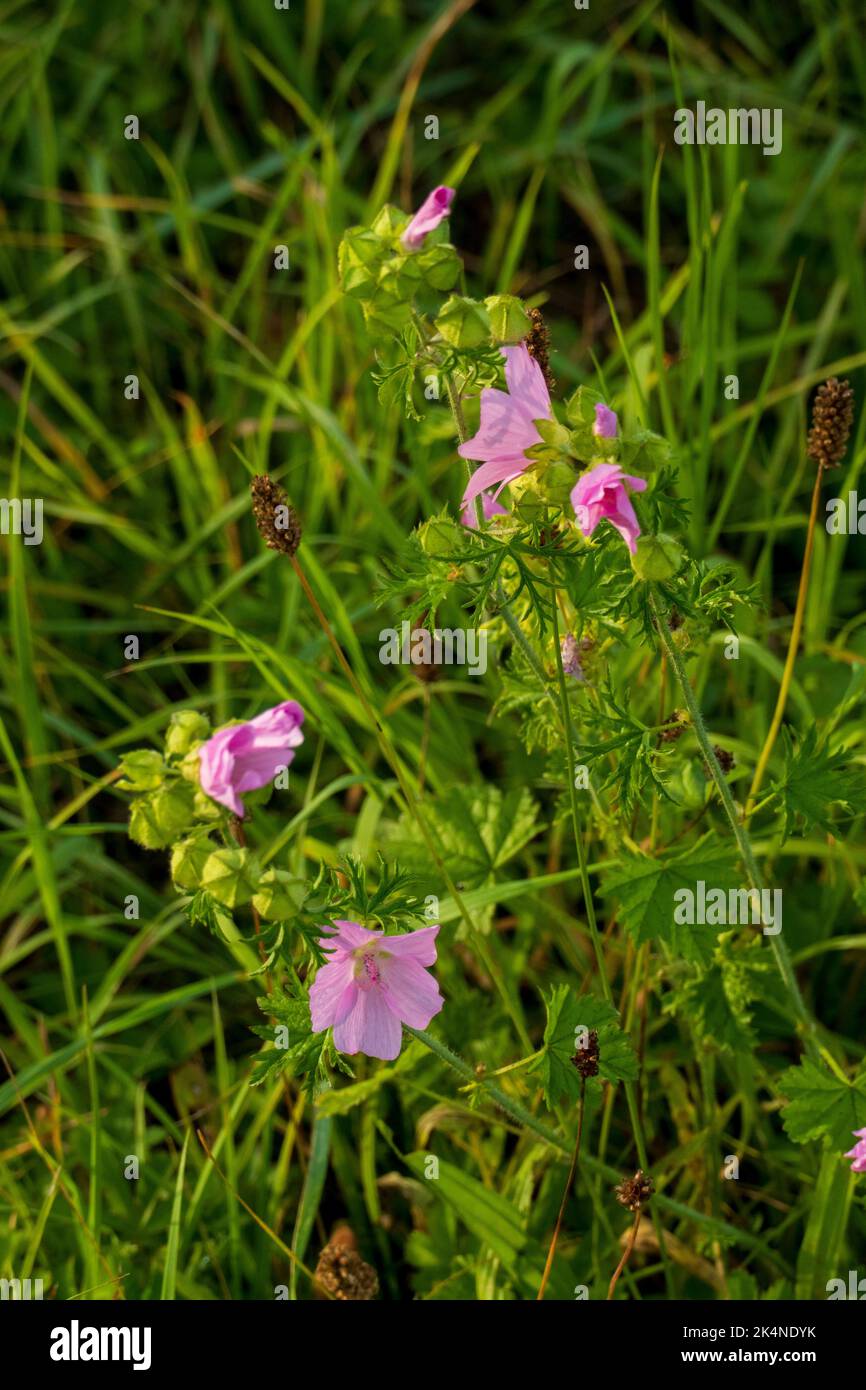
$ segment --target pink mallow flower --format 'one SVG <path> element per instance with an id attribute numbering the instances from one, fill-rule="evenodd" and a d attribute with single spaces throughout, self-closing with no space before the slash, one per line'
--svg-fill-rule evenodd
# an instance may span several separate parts
<path id="1" fill-rule="evenodd" d="M 852 1159 L 851 1171 L 858 1173 L 866 1173 L 866 1127 L 853 1132 L 859 1142 L 844 1156 Z"/>
<path id="2" fill-rule="evenodd" d="M 533 462 L 525 456 L 527 449 L 542 441 L 533 421 L 552 418 L 550 398 L 542 371 L 524 345 L 501 348 L 506 361 L 505 370 L 507 393 L 495 388 L 484 388 L 480 398 L 480 427 L 475 436 L 460 446 L 458 452 L 465 459 L 480 461 L 482 465 L 473 472 L 463 496 L 461 507 L 469 505 L 479 493 L 495 486 L 494 501 L 505 485 L 523 473 Z"/>
<path id="3" fill-rule="evenodd" d="M 332 935 L 319 940 L 319 946 L 332 950 L 328 962 L 319 969 L 309 994 L 312 1026 L 314 1034 L 333 1026 L 335 1048 L 346 1054 L 362 1053 L 384 1060 L 394 1060 L 400 1053 L 403 1022 L 414 1028 L 425 1028 L 444 1005 L 436 980 L 425 969 L 436 961 L 435 938 L 440 926 L 426 927 L 404 935 L 389 935 L 367 929 L 352 921 L 335 921 Z"/>
<path id="4" fill-rule="evenodd" d="M 294 751 L 303 741 L 301 726 L 305 718 L 303 708 L 295 701 L 287 701 L 265 711 L 251 720 L 219 729 L 199 750 L 201 788 L 212 798 L 232 811 L 237 816 L 243 819 L 244 811 L 241 794 L 261 788 L 271 782 L 281 767 L 288 767 L 294 757 Z"/>
<path id="5" fill-rule="evenodd" d="M 644 491 L 648 485 L 645 479 L 624 474 L 618 464 L 607 463 L 596 466 L 582 475 L 570 494 L 578 525 L 585 537 L 589 537 L 602 519 L 607 518 L 622 536 L 632 554 L 636 553 L 636 541 L 641 531 L 625 485 L 635 491 Z"/>
<path id="6" fill-rule="evenodd" d="M 451 203 L 455 195 L 455 190 L 443 185 L 435 188 L 411 219 L 400 239 L 407 250 L 417 250 L 422 244 L 427 234 L 435 229 L 448 214 Z"/>
<path id="7" fill-rule="evenodd" d="M 592 427 L 592 432 L 594 436 L 602 438 L 615 438 L 618 431 L 618 421 L 616 413 L 603 403 L 596 403 L 595 408 L 595 420 Z"/>
<path id="8" fill-rule="evenodd" d="M 488 520 L 497 515 L 508 515 L 508 510 L 492 497 L 491 493 L 485 492 L 481 494 L 482 509 L 484 520 Z M 477 529 L 477 518 L 475 502 L 465 504 L 461 512 L 461 523 L 465 526 L 473 529 Z"/>

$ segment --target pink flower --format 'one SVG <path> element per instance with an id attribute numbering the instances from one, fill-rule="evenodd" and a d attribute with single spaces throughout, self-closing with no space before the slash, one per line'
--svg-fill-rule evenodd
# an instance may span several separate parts
<path id="1" fill-rule="evenodd" d="M 416 250 L 421 246 L 427 234 L 435 229 L 447 215 L 452 201 L 455 195 L 455 190 L 446 186 L 438 186 L 427 198 L 411 219 L 401 238 L 404 247 L 409 250 Z"/>
<path id="2" fill-rule="evenodd" d="M 608 518 L 621 535 L 633 555 L 636 551 L 636 540 L 640 533 L 640 528 L 625 485 L 636 491 L 644 491 L 647 486 L 646 480 L 624 474 L 618 464 L 600 464 L 580 476 L 570 495 L 578 524 L 584 536 L 589 537 L 602 518 Z"/>
<path id="3" fill-rule="evenodd" d="M 482 462 L 482 466 L 475 470 L 466 488 L 461 505 L 465 508 L 482 491 L 496 485 L 495 499 L 507 483 L 522 474 L 532 463 L 524 451 L 542 441 L 534 420 L 552 418 L 550 398 L 542 371 L 522 342 L 518 346 L 501 348 L 506 361 L 505 373 L 508 392 L 486 387 L 480 396 L 481 416 L 478 433 L 458 448 L 461 457 Z"/>
<path id="4" fill-rule="evenodd" d="M 560 648 L 564 674 L 571 676 L 582 682 L 585 680 L 581 659 L 583 652 L 592 645 L 586 638 L 579 643 L 573 634 L 569 633 L 561 639 Z"/>
<path id="5" fill-rule="evenodd" d="M 602 403 L 596 403 L 595 408 L 595 419 L 592 429 L 593 436 L 604 438 L 615 438 L 618 431 L 618 420 L 615 412 Z"/>
<path id="6" fill-rule="evenodd" d="M 844 1156 L 852 1159 L 851 1171 L 858 1173 L 866 1173 L 866 1127 L 853 1132 L 859 1142 Z"/>
<path id="7" fill-rule="evenodd" d="M 481 496 L 483 516 L 485 520 L 489 520 L 496 515 L 508 515 L 508 510 L 492 497 L 490 493 L 484 492 Z M 475 529 L 477 525 L 475 502 L 470 502 L 461 510 L 461 522 L 464 526 Z"/>
<path id="8" fill-rule="evenodd" d="M 304 711 L 296 701 L 287 701 L 265 711 L 251 720 L 240 724 L 229 725 L 219 730 L 199 749 L 201 787 L 208 795 L 231 810 L 237 817 L 244 818 L 244 807 L 239 794 L 260 788 L 271 782 L 280 767 L 287 767 L 293 759 L 295 749 L 304 741 L 300 727 L 304 720 Z"/>
<path id="9" fill-rule="evenodd" d="M 444 1005 L 436 980 L 424 969 L 436 961 L 435 939 L 439 925 L 422 928 L 409 934 L 388 936 L 350 921 L 336 921 L 332 930 L 336 933 L 318 941 L 323 948 L 333 948 L 328 963 L 320 967 L 309 994 L 313 1032 L 334 1028 L 334 1046 L 346 1054 L 361 1053 L 384 1060 L 393 1060 L 400 1052 L 402 1036 L 401 1023 L 424 1029 Z"/>

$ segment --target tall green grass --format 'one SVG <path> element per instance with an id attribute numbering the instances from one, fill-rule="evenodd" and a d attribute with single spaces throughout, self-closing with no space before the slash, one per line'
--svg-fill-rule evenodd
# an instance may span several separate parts
<path id="1" fill-rule="evenodd" d="M 714 733 L 737 754 L 742 799 L 775 702 L 802 554 L 809 480 L 802 444 L 810 389 L 833 372 L 866 386 L 863 123 L 866 71 L 857 3 L 667 5 L 526 0 L 518 6 L 308 0 L 282 12 L 254 0 L 137 0 L 119 9 L 10 0 L 1 5 L 0 415 L 7 443 L 7 494 L 44 498 L 47 538 L 39 548 L 4 539 L 0 760 L 2 1049 L 11 1073 L 0 1077 L 0 1272 L 45 1277 L 54 1297 L 271 1298 L 275 1284 L 309 1297 L 308 1266 L 338 1220 L 350 1223 L 388 1298 L 534 1296 L 570 1155 L 573 1116 L 517 1136 L 481 1086 L 415 1051 L 397 1086 L 361 1060 L 371 1097 L 346 1114 L 317 1114 L 296 1088 L 249 1089 L 257 990 L 243 944 L 234 961 L 180 912 L 163 859 L 130 845 L 114 769 L 123 750 L 157 742 L 172 710 L 195 706 L 222 722 L 292 694 L 310 716 L 275 854 L 306 873 L 350 850 L 371 863 L 395 818 L 395 788 L 369 721 L 285 568 L 258 544 L 247 506 L 252 471 L 279 476 L 304 520 L 304 566 L 343 647 L 409 769 L 423 765 L 428 795 L 482 779 L 548 794 L 545 767 L 524 753 L 507 724 L 488 721 L 498 676 L 421 686 L 378 665 L 378 568 L 422 517 L 459 497 L 464 480 L 443 406 L 417 427 L 378 405 L 356 308 L 338 294 L 335 253 L 342 231 L 388 197 L 409 209 L 437 182 L 460 183 L 451 224 L 474 291 L 514 290 L 545 309 L 560 389 L 591 381 L 676 441 L 695 552 L 727 554 L 760 588 L 764 609 L 746 624 L 736 673 L 708 646 L 691 670 Z M 866 1247 L 864 1205 L 816 1150 L 793 1150 L 760 1094 L 761 1056 L 696 1062 L 688 1036 L 654 1002 L 646 1016 L 645 1117 L 673 1247 L 679 1296 L 813 1290 Z M 863 1058 L 862 816 L 839 843 L 817 836 L 755 846 L 786 873 L 786 934 L 833 1045 Z M 554 976 L 580 982 L 591 968 L 572 857 L 551 797 L 544 829 L 494 886 L 466 894 L 497 912 L 490 945 L 535 1045 L 543 1022 L 538 993 Z M 864 762 L 862 541 L 819 532 L 805 634 L 788 716 L 797 727 L 844 725 L 852 758 Z M 603 1288 L 618 1257 L 619 1216 L 607 1189 L 632 1160 L 622 1102 L 607 1096 L 548 1296 L 571 1297 L 576 1281 Z M 492 1008 L 485 972 L 457 933 L 457 907 L 443 899 L 443 953 L 455 950 L 447 987 L 455 1048 L 488 1072 L 517 1060 L 513 1035 Z M 784 153 L 674 145 L 673 109 L 697 102 L 783 108 Z M 643 653 L 621 654 L 618 676 L 649 711 L 657 675 Z M 449 1165 L 444 1198 L 429 1199 L 412 1156 L 435 1144 Z M 621 1288 L 637 1298 L 665 1288 L 652 1257 L 628 1270 Z M 862 409 L 838 493 L 856 487 L 866 452 Z M 734 1194 L 705 1154 L 743 1153 L 746 1176 Z M 620 989 L 634 961 L 613 931 L 605 942 Z M 591 877 L 620 852 L 600 828 L 592 846 Z M 644 1001 L 630 995 L 625 1017 L 638 1034 Z M 590 270 L 572 268 L 577 244 L 590 247 Z M 439 140 L 424 140 L 425 115 L 439 115 Z M 273 269 L 275 246 L 289 247 L 290 270 Z M 140 139 L 123 138 L 127 115 L 139 116 Z M 129 634 L 140 638 L 140 660 L 123 656 Z M 138 1180 L 123 1176 L 129 1154 L 141 1160 Z"/>

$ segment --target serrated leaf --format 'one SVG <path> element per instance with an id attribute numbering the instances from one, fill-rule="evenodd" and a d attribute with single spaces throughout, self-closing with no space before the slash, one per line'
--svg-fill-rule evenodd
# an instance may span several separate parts
<path id="1" fill-rule="evenodd" d="M 665 1008 L 679 1014 L 697 1039 L 718 1049 L 742 1054 L 752 1051 L 756 1041 L 751 1026 L 751 1006 L 768 986 L 767 976 L 772 969 L 771 963 L 759 947 L 753 947 L 728 957 L 719 952 L 709 968 L 691 976 L 683 985 L 675 989 Z"/>
<path id="2" fill-rule="evenodd" d="M 660 939 L 666 941 L 677 955 L 706 966 L 710 964 L 721 925 L 679 922 L 675 918 L 675 893 L 683 888 L 696 892 L 697 883 L 702 880 L 709 891 L 715 889 L 727 890 L 738 886 L 734 855 L 730 848 L 709 835 L 678 854 L 629 856 L 607 876 L 601 890 L 603 895 L 611 895 L 619 899 L 621 920 L 638 944 L 644 941 Z"/>
<path id="3" fill-rule="evenodd" d="M 854 1146 L 853 1132 L 866 1126 L 866 1074 L 861 1074 L 851 1084 L 805 1057 L 798 1066 L 790 1068 L 779 1079 L 778 1088 L 789 1100 L 782 1113 L 785 1131 L 794 1142 L 801 1143 L 825 1137 L 837 1148 L 844 1151 Z"/>
<path id="4" fill-rule="evenodd" d="M 446 865 L 455 880 L 470 888 L 492 882 L 497 871 L 515 856 L 543 827 L 536 803 L 525 788 L 513 789 L 504 794 L 494 786 L 485 785 L 473 787 L 455 787 L 425 804 L 425 814 Z M 420 868 L 429 869 L 429 855 L 413 823 L 408 821 L 401 825 L 396 847 L 402 860 L 408 857 Z M 487 926 L 492 912 L 484 912 L 479 924 Z"/>
<path id="5" fill-rule="evenodd" d="M 538 1065 L 541 1069 L 547 1105 L 552 1109 L 563 1097 L 575 1101 L 580 1098 L 582 1086 L 580 1074 L 571 1059 L 577 1053 L 581 1029 L 598 1032 L 599 1058 L 599 1075 L 608 1081 L 635 1080 L 638 1074 L 638 1062 L 628 1039 L 620 1027 L 618 1014 L 612 1005 L 591 995 L 577 996 L 565 984 L 553 988 L 545 1002 L 547 1013 L 543 1053 Z"/>
<path id="6" fill-rule="evenodd" d="M 328 1032 L 312 1034 L 309 1004 L 307 998 L 295 998 L 278 989 L 257 1000 L 258 1007 L 274 1022 L 268 1028 L 254 1026 L 253 1030 L 258 1036 L 274 1041 L 278 1039 L 287 1045 L 274 1047 L 260 1054 L 254 1060 L 250 1083 L 256 1087 L 285 1073 L 294 1076 L 308 1075 L 310 1089 L 321 1059 Z"/>
<path id="7" fill-rule="evenodd" d="M 814 825 L 828 831 L 834 827 L 829 812 L 834 805 L 840 804 L 850 810 L 852 798 L 862 796 L 863 778 L 846 751 L 830 754 L 826 746 L 818 747 L 818 732 L 812 724 L 795 747 L 787 729 L 783 729 L 785 756 L 785 773 L 783 778 L 774 784 L 773 790 L 781 796 L 784 816 L 784 837 L 788 837 L 797 824 L 802 821 L 806 828 Z"/>

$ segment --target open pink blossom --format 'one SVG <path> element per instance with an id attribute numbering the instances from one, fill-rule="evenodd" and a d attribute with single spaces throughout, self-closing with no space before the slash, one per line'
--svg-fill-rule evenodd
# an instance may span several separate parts
<path id="1" fill-rule="evenodd" d="M 335 921 L 332 935 L 320 939 L 319 945 L 332 951 L 328 962 L 319 969 L 309 995 L 313 1033 L 333 1027 L 335 1048 L 347 1054 L 363 1053 L 384 1060 L 393 1060 L 400 1052 L 403 1022 L 414 1028 L 425 1028 L 444 1005 L 436 980 L 426 971 L 436 960 L 435 939 L 439 925 L 422 928 L 409 934 L 388 936 L 381 932 L 369 930 L 352 921 Z"/>
<path id="2" fill-rule="evenodd" d="M 261 788 L 271 782 L 281 767 L 288 767 L 294 756 L 294 751 L 303 741 L 301 726 L 304 720 L 304 711 L 296 701 L 287 701 L 265 711 L 251 720 L 238 724 L 229 725 L 217 731 L 199 750 L 201 787 L 210 797 L 227 807 L 237 816 L 243 818 L 244 809 L 240 794 Z"/>
<path id="3" fill-rule="evenodd" d="M 592 432 L 594 436 L 602 438 L 615 438 L 618 431 L 618 421 L 616 413 L 603 403 L 596 403 L 595 408 L 595 420 L 592 427 Z"/>
<path id="4" fill-rule="evenodd" d="M 866 1173 L 866 1126 L 858 1131 L 853 1132 L 855 1136 L 859 1141 L 845 1156 L 852 1159 L 851 1170 L 856 1173 Z"/>
<path id="5" fill-rule="evenodd" d="M 461 504 L 465 509 L 479 493 L 495 486 L 494 501 L 506 484 L 522 474 L 532 463 L 525 451 L 542 440 L 533 421 L 552 418 L 551 401 L 542 371 L 524 345 L 501 348 L 506 361 L 505 370 L 507 393 L 495 388 L 484 388 L 480 398 L 480 427 L 475 436 L 460 446 L 458 452 L 465 459 L 481 461 L 481 466 L 474 471 L 465 490 Z"/>
<path id="6" fill-rule="evenodd" d="M 636 553 L 636 541 L 641 531 L 625 485 L 635 491 L 644 491 L 648 485 L 645 479 L 624 474 L 618 464 L 600 464 L 582 475 L 570 494 L 578 525 L 585 537 L 589 537 L 602 519 L 607 518 L 622 536 L 632 554 Z"/>
<path id="7" fill-rule="evenodd" d="M 416 250 L 421 246 L 427 234 L 435 229 L 448 214 L 451 203 L 455 195 L 455 190 L 444 185 L 436 187 L 413 216 L 400 239 L 407 250 Z"/>
<path id="8" fill-rule="evenodd" d="M 482 510 L 484 519 L 489 520 L 496 515 L 508 515 L 508 510 L 492 497 L 491 493 L 485 492 L 481 494 Z M 465 526 L 473 529 L 477 528 L 477 519 L 475 503 L 470 501 L 461 511 L 461 523 Z"/>

